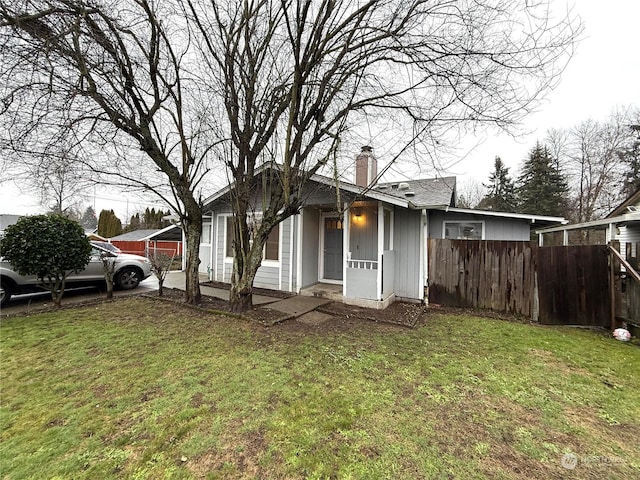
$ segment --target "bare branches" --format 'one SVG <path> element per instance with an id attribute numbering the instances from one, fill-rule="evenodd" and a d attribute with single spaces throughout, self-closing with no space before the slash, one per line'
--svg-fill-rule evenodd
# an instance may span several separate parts
<path id="1" fill-rule="evenodd" d="M 126 3 L 113 0 L 16 0 L 10 5 L 0 4 L 0 96 L 3 104 L 1 152 L 46 152 L 61 138 L 68 139 L 74 153 L 99 174 L 154 192 L 179 212 L 184 228 L 201 230 L 201 189 L 223 175 L 210 175 L 213 162 L 222 161 L 235 188 L 231 192 L 238 221 L 236 244 L 242 247 L 235 265 L 243 272 L 259 267 L 260 241 L 251 243 L 245 215 L 256 207 L 250 204 L 250 193 L 258 187 L 255 175 L 261 165 L 279 165 L 266 180 L 269 194 L 256 238 L 264 240 L 276 223 L 299 210 L 304 181 L 354 149 L 344 140 L 358 131 L 360 119 L 379 120 L 394 128 L 397 146 L 389 156 L 396 159 L 410 148 L 420 148 L 434 157 L 433 149 L 452 129 L 485 124 L 509 130 L 558 79 L 582 26 L 568 16 L 553 23 L 546 2 L 530 2 L 523 8 L 521 0 L 367 0 L 355 3 L 347 0 L 132 0 Z M 199 235 L 188 236 L 197 256 Z M 197 281 L 197 257 L 191 265 L 192 281 Z"/>

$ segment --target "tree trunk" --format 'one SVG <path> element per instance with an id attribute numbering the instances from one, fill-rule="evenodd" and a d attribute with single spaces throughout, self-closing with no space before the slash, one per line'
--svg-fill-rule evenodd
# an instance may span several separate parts
<path id="1" fill-rule="evenodd" d="M 162 297 L 163 295 L 163 285 L 164 279 L 158 279 L 158 286 L 159 284 L 158 292 L 158 296 Z"/>
<path id="2" fill-rule="evenodd" d="M 191 217 L 189 223 L 183 222 L 183 227 L 185 230 L 187 243 L 186 248 L 185 285 L 185 303 L 193 305 L 197 305 L 201 303 L 201 295 L 199 281 L 199 262 L 200 264 L 199 254 L 202 225 L 202 213 L 199 207 L 197 213 L 193 215 L 187 214 Z"/>
<path id="3" fill-rule="evenodd" d="M 243 313 L 253 308 L 252 297 L 252 285 L 247 283 L 246 281 L 241 281 L 243 282 L 232 283 L 230 291 L 230 295 L 229 299 L 231 311 L 235 313 Z"/>
<path id="4" fill-rule="evenodd" d="M 262 262 L 262 253 L 265 240 L 260 238 L 255 238 L 250 248 L 243 252 L 238 249 L 234 249 L 234 271 L 232 275 L 232 279 L 229 299 L 231 311 L 237 313 L 248 311 L 253 307 L 252 298 L 252 293 L 253 283 L 256 273 Z"/>

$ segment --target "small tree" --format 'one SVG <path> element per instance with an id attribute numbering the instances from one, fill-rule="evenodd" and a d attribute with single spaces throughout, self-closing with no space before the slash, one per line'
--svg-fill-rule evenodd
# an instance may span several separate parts
<path id="1" fill-rule="evenodd" d="M 170 270 L 175 258 L 175 251 L 172 251 L 171 255 L 155 249 L 149 256 L 151 263 L 151 268 L 158 280 L 159 287 L 158 292 L 158 296 L 163 296 L 163 285 L 167 275 Z"/>
<path id="2" fill-rule="evenodd" d="M 51 292 L 52 299 L 56 307 L 60 307 L 61 301 L 64 291 L 66 278 L 72 273 L 76 273 L 82 270 L 89 262 L 92 248 L 80 224 L 61 215 L 38 215 L 29 217 L 22 217 L 17 223 L 6 228 L 4 237 L 0 241 L 0 248 L 3 257 L 7 259 L 15 270 L 21 275 L 35 275 L 40 285 Z"/>
<path id="3" fill-rule="evenodd" d="M 114 276 L 116 261 L 115 255 L 108 252 L 101 252 L 100 256 L 102 263 L 103 267 L 103 271 L 107 289 L 106 294 L 107 299 L 113 299 L 114 281 Z"/>

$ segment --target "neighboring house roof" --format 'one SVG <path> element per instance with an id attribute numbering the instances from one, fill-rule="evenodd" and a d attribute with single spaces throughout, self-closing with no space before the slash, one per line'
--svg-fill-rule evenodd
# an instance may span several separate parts
<path id="1" fill-rule="evenodd" d="M 144 238 L 145 240 L 168 241 L 182 241 L 182 228 L 178 225 L 174 224 L 159 230 L 152 234 Z"/>
<path id="2" fill-rule="evenodd" d="M 607 217 L 608 218 L 619 216 L 628 213 L 633 213 L 636 211 L 640 211 L 640 188 L 637 191 L 624 201 L 610 213 Z"/>
<path id="3" fill-rule="evenodd" d="M 561 231 L 578 230 L 599 230 L 608 229 L 610 225 L 615 225 L 626 226 L 631 225 L 635 226 L 640 225 L 640 188 L 611 212 L 608 216 L 603 219 L 596 220 L 567 225 L 536 230 L 536 233 L 549 233 Z"/>
<path id="4" fill-rule="evenodd" d="M 112 238 L 109 240 L 126 241 L 162 240 L 165 241 L 182 241 L 182 233 L 180 225 L 171 225 L 162 229 L 141 229 L 125 233 Z"/>

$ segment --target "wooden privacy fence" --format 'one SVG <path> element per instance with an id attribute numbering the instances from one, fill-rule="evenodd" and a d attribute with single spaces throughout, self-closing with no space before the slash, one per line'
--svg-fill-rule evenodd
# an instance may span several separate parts
<path id="1" fill-rule="evenodd" d="M 452 306 L 480 308 L 526 316 L 545 324 L 564 324 L 610 326 L 612 320 L 611 285 L 613 276 L 609 261 L 608 245 L 539 247 L 529 242 L 428 239 L 429 287 L 428 297 L 430 302 Z"/>
<path id="2" fill-rule="evenodd" d="M 535 287 L 534 262 L 534 251 L 528 242 L 454 240 L 442 239 L 429 239 L 428 251 L 429 265 L 429 302 L 464 307 L 480 308 L 531 316 L 535 309 L 532 293 Z"/>

